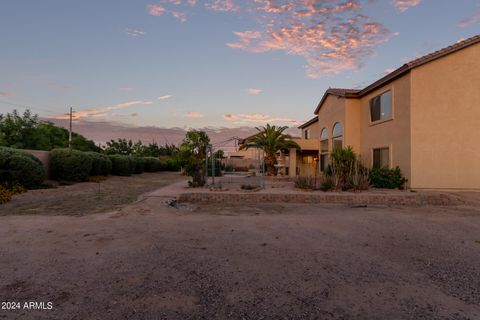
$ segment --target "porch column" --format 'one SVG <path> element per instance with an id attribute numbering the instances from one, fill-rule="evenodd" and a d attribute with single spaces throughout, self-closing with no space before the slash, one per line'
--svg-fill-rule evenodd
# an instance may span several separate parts
<path id="1" fill-rule="evenodd" d="M 297 149 L 293 148 L 291 149 L 289 149 L 289 176 L 292 177 L 296 177 L 296 171 Z"/>

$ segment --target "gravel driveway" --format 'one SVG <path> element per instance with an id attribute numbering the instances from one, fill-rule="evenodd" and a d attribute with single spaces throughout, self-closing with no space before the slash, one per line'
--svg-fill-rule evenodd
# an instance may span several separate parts
<path id="1" fill-rule="evenodd" d="M 284 204 L 270 204 L 251 206 L 212 205 L 169 207 L 158 198 L 148 198 L 116 212 L 79 216 L 0 216 L 0 297 L 2 301 L 52 303 L 52 310 L 0 310 L 0 318 L 17 319 L 480 319 L 480 212 L 472 208 L 442 208 L 438 207 L 410 208 L 323 206 Z"/>

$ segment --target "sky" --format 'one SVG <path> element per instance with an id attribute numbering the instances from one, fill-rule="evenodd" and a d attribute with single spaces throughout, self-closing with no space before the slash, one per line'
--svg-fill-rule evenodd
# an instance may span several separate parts
<path id="1" fill-rule="evenodd" d="M 313 117 L 313 111 L 328 87 L 363 88 L 410 60 L 480 33 L 480 0 L 298 0 L 294 1 L 264 0 L 241 1 L 237 0 L 161 0 L 157 1 L 129 0 L 2 0 L 0 7 L 0 113 L 28 107 L 42 117 L 62 123 L 69 108 L 74 107 L 75 122 L 93 139 L 100 139 L 93 133 L 100 127 L 108 132 L 109 126 L 128 129 L 150 128 L 206 128 L 222 130 L 260 126 L 268 123 L 295 127 Z"/>

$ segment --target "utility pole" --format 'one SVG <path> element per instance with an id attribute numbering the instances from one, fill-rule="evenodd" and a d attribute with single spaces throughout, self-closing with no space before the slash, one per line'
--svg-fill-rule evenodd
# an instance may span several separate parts
<path id="1" fill-rule="evenodd" d="M 68 146 L 69 144 L 69 149 L 73 148 L 72 147 L 72 116 L 73 112 L 72 107 L 70 107 L 69 122 L 69 141 Z"/>

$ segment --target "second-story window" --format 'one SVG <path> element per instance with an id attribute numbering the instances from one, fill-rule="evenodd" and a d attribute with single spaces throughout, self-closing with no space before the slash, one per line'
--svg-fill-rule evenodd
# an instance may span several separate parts
<path id="1" fill-rule="evenodd" d="M 310 129 L 306 129 L 305 131 L 304 129 L 304 139 L 310 139 Z"/>
<path id="2" fill-rule="evenodd" d="M 391 117 L 391 112 L 392 96 L 391 91 L 387 91 L 375 97 L 370 100 L 370 108 L 371 122 L 373 122 L 390 119 Z"/>

